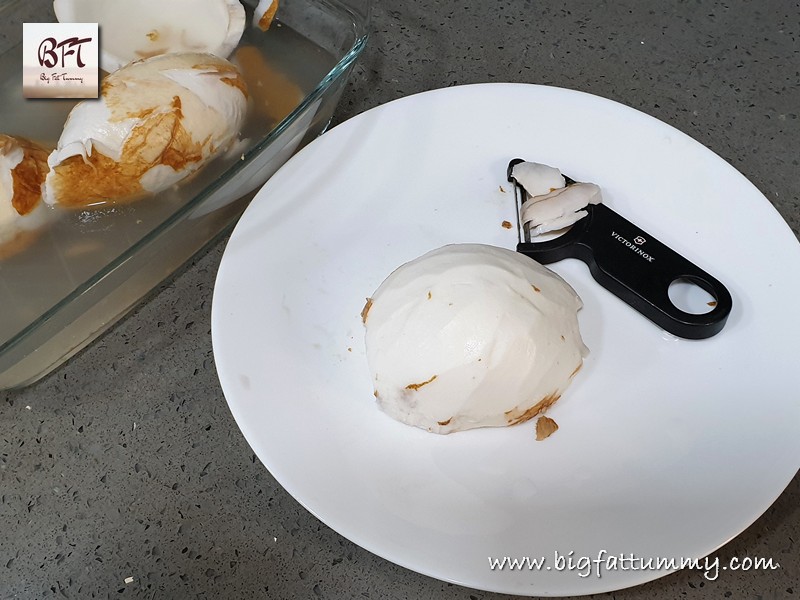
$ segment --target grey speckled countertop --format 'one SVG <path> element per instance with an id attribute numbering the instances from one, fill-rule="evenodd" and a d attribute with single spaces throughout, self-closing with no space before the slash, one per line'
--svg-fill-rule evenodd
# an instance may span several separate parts
<path id="1" fill-rule="evenodd" d="M 67 364 L 28 389 L 0 396 L 0 599 L 69 598 L 216 599 L 241 598 L 387 598 L 500 599 L 498 595 L 462 588 L 413 573 L 376 557 L 339 536 L 309 514 L 277 484 L 253 454 L 232 420 L 218 383 L 211 348 L 210 311 L 214 279 L 225 245 L 223 240 L 154 292 L 129 316 Z M 619 101 L 667 122 L 703 143 L 736 167 L 766 195 L 796 232 L 800 231 L 800 3 L 781 0 L 745 1 L 666 0 L 662 2 L 565 0 L 431 1 L 377 0 L 368 49 L 357 66 L 335 118 L 337 122 L 382 103 L 420 91 L 459 84 L 499 81 L 540 83 L 581 90 Z M 682 571 L 639 587 L 603 596 L 618 598 L 792 598 L 800 594 L 800 481 L 797 476 L 768 511 L 720 551 L 720 556 L 773 556 L 782 566 L 776 571 L 728 572 L 710 582 L 698 571 Z"/>

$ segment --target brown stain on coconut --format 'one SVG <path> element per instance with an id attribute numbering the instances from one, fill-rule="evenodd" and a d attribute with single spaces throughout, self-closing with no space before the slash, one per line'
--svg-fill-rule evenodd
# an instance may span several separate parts
<path id="1" fill-rule="evenodd" d="M 560 394 L 556 391 L 544 397 L 538 403 L 524 411 L 515 408 L 504 413 L 506 417 L 508 425 L 515 425 L 529 420 L 548 409 L 551 406 L 560 398 Z"/>
<path id="2" fill-rule="evenodd" d="M 410 390 L 417 391 L 424 386 L 429 384 L 437 379 L 438 375 L 434 375 L 429 379 L 420 383 L 413 383 L 406 386 L 405 390 Z"/>
<path id="3" fill-rule="evenodd" d="M 41 201 L 41 187 L 49 170 L 47 162 L 48 153 L 44 149 L 32 142 L 24 138 L 11 138 L 7 136 L 1 136 L 10 140 L 12 144 L 16 144 L 23 150 L 24 156 L 21 162 L 12 169 L 11 173 L 13 185 L 12 205 L 18 214 L 23 216 L 33 211 Z"/>
<path id="4" fill-rule="evenodd" d="M 362 323 L 366 324 L 367 318 L 370 310 L 373 304 L 372 298 L 366 298 L 366 303 L 362 310 L 360 314 L 361 314 Z"/>
<path id="5" fill-rule="evenodd" d="M 258 27 L 263 31 L 267 31 L 270 27 L 277 11 L 279 6 L 279 0 L 273 0 L 270 6 L 259 19 L 258 23 Z"/>
<path id="6" fill-rule="evenodd" d="M 195 142 L 183 123 L 182 103 L 180 97 L 175 95 L 168 110 L 159 112 L 143 111 L 144 120 L 133 129 L 123 147 L 119 163 L 96 149 L 88 156 L 71 156 L 54 168 L 53 186 L 59 203 L 65 206 L 78 207 L 103 202 L 121 202 L 135 200 L 147 194 L 141 183 L 142 176 L 155 166 L 167 165 L 177 172 L 184 171 L 195 165 L 200 165 L 212 151 L 204 152 L 204 148 L 210 144 L 208 139 L 201 143 Z"/>

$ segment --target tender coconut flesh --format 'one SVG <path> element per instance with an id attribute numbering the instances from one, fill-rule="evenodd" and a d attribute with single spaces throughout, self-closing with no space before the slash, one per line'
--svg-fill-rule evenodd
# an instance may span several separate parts
<path id="1" fill-rule="evenodd" d="M 54 0 L 54 9 L 59 22 L 76 22 L 99 23 L 102 37 L 101 67 L 110 73 L 131 61 L 171 52 L 206 52 L 225 58 L 231 54 L 241 38 L 246 22 L 245 9 L 239 0 Z"/>
<path id="2" fill-rule="evenodd" d="M 47 171 L 46 151 L 27 140 L 0 134 L 0 247 L 16 240 L 20 235 L 38 228 L 43 224 L 45 217 L 41 200 L 40 190 Z M 0 256 L 6 256 L 6 249 L 0 249 Z"/>
<path id="3" fill-rule="evenodd" d="M 523 162 L 515 165 L 512 170 L 512 176 L 525 190 L 528 196 L 521 208 L 520 219 L 523 225 L 527 225 L 532 238 L 552 231 L 556 231 L 570 226 L 588 214 L 585 208 L 590 204 L 602 203 L 601 189 L 594 184 L 586 183 L 574 184 L 567 186 L 564 178 L 558 169 L 544 164 L 529 162 Z"/>
<path id="4" fill-rule="evenodd" d="M 245 83 L 236 68 L 226 60 L 209 54 L 179 53 L 163 55 L 132 63 L 110 75 L 103 81 L 101 99 L 81 102 L 70 113 L 56 148 L 47 160 L 51 169 L 45 184 L 44 198 L 47 203 L 75 206 L 126 200 L 161 191 L 181 180 L 227 149 L 236 138 L 243 123 L 247 104 Z"/>
<path id="5" fill-rule="evenodd" d="M 368 301 L 362 314 L 366 329 L 366 353 L 378 404 L 387 414 L 404 423 L 442 434 L 479 427 L 513 425 L 536 416 L 559 398 L 581 366 L 586 350 L 579 332 L 577 314 L 583 303 L 573 289 L 558 275 L 529 258 L 509 250 L 480 244 L 461 244 L 442 247 L 401 266 L 390 274 Z"/>

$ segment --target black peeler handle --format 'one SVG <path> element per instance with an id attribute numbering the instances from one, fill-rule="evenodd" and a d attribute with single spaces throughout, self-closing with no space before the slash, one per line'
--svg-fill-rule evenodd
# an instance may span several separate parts
<path id="1" fill-rule="evenodd" d="M 732 307 L 732 299 L 729 292 L 721 282 L 658 240 L 603 204 L 587 206 L 588 215 L 576 223 L 563 235 L 545 242 L 520 242 L 516 250 L 546 265 L 567 258 L 578 258 L 587 264 L 595 280 L 666 331 L 683 338 L 702 339 L 711 337 L 723 329 Z M 667 294 L 670 286 L 675 280 L 686 280 L 697 285 L 713 296 L 715 304 L 709 312 L 701 314 L 688 313 L 675 306 Z M 508 179 L 518 187 L 524 198 L 525 192 L 511 175 L 512 167 L 522 160 L 516 159 L 509 164 Z"/>

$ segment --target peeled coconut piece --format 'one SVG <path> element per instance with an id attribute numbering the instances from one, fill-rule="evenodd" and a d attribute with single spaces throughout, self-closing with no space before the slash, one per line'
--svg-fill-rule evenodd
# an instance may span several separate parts
<path id="1" fill-rule="evenodd" d="M 209 54 L 177 53 L 162 55 L 132 63 L 110 75 L 103 81 L 100 99 L 80 102 L 70 113 L 57 146 L 48 159 L 50 170 L 43 189 L 46 203 L 78 206 L 129 200 L 161 191 L 175 184 L 229 148 L 238 135 L 244 119 L 247 102 L 247 92 L 243 78 L 229 61 Z"/>
<path id="2" fill-rule="evenodd" d="M 513 167 L 512 176 L 527 191 L 528 197 L 523 204 L 520 213 L 521 222 L 528 225 L 531 238 L 546 233 L 563 229 L 577 222 L 588 214 L 585 208 L 590 204 L 602 203 L 601 189 L 593 183 L 574 183 L 566 186 L 566 181 L 559 169 L 539 163 L 529 162 L 520 162 Z"/>
<path id="3" fill-rule="evenodd" d="M 565 179 L 558 168 L 553 167 L 544 164 L 532 162 L 522 162 L 516 164 L 512 170 L 512 175 L 517 182 L 522 186 L 531 197 L 547 194 L 553 190 L 565 187 L 566 183 Z"/>
<path id="4" fill-rule="evenodd" d="M 503 248 L 477 244 L 458 244 L 441 247 L 405 264 L 389 275 L 368 301 L 362 314 L 366 330 L 366 353 L 377 402 L 386 413 L 401 422 L 441 434 L 474 428 L 512 425 L 531 419 L 558 400 L 582 365 L 587 350 L 580 336 L 577 313 L 583 304 L 574 290 L 558 275 L 527 257 Z"/>
<path id="5" fill-rule="evenodd" d="M 47 172 L 47 151 L 26 139 L 0 134 L 0 258 L 6 257 L 24 247 L 32 238 L 33 233 L 46 222 L 46 209 L 41 201 L 41 187 Z"/>
<path id="6" fill-rule="evenodd" d="M 536 236 L 552 231 L 556 231 L 569 226 L 586 216 L 588 212 L 584 209 L 590 204 L 597 204 L 602 202 L 601 190 L 597 185 L 590 183 L 575 183 L 540 196 L 536 196 L 523 203 L 521 211 L 521 220 L 523 224 L 529 223 L 531 236 Z"/>
<path id="7" fill-rule="evenodd" d="M 102 38 L 101 67 L 109 73 L 132 61 L 170 52 L 197 52 L 210 53 L 226 59 L 233 52 L 243 33 L 246 22 L 245 9 L 239 0 L 54 0 L 54 11 L 59 22 L 89 23 L 99 23 Z"/>

